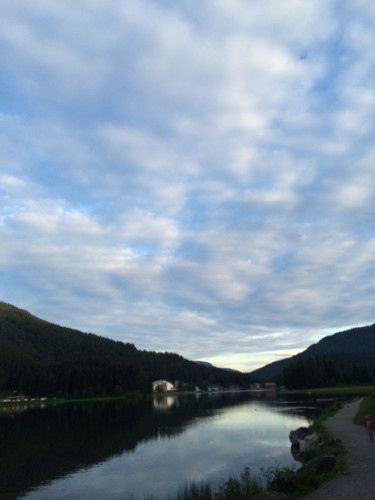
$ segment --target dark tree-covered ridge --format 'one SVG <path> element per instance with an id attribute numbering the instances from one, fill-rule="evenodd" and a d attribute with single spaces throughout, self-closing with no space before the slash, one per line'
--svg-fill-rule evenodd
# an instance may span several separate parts
<path id="1" fill-rule="evenodd" d="M 0 393 L 22 392 L 32 396 L 92 396 L 104 394 L 120 394 L 130 391 L 145 393 L 152 392 L 151 381 L 157 379 L 178 380 L 190 385 L 203 388 L 210 384 L 218 384 L 225 387 L 236 385 L 247 388 L 251 380 L 250 375 L 203 365 L 190 361 L 175 353 L 158 353 L 150 351 L 138 350 L 133 344 L 113 340 L 90 333 L 85 333 L 50 323 L 12 305 L 0 302 Z"/>
<path id="2" fill-rule="evenodd" d="M 276 379 L 285 384 L 294 387 L 313 387 L 338 385 L 342 382 L 351 383 L 373 383 L 373 369 L 375 354 L 375 323 L 373 325 L 354 328 L 327 336 L 297 355 L 267 365 L 251 373 L 252 376 L 258 379 Z M 302 383 L 305 371 L 308 385 Z M 301 382 L 295 380 L 299 370 Z M 293 377 L 294 382 L 290 384 Z"/>
<path id="3" fill-rule="evenodd" d="M 284 382 L 288 389 L 303 389 L 325 387 L 331 387 L 351 385 L 371 385 L 375 383 L 375 352 L 367 353 L 350 353 L 330 354 L 323 356 L 305 357 L 300 357 L 295 361 L 286 367 L 283 372 Z"/>

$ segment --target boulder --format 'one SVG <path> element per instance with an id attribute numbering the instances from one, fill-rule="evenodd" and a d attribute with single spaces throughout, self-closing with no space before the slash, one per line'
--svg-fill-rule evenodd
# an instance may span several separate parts
<path id="1" fill-rule="evenodd" d="M 317 445 L 319 441 L 319 437 L 318 434 L 314 433 L 315 434 L 310 434 L 308 435 L 303 439 L 299 441 L 300 452 L 302 453 L 306 450 L 312 447 Z"/>
<path id="2" fill-rule="evenodd" d="M 292 443 L 297 440 L 298 441 L 304 439 L 305 439 L 305 437 L 313 433 L 312 432 L 309 427 L 300 427 L 295 430 L 290 432 L 289 437 L 289 438 L 291 442 Z"/>
<path id="3" fill-rule="evenodd" d="M 306 428 L 300 428 L 290 433 L 289 438 L 292 441 L 291 450 L 292 455 L 296 460 L 301 461 L 303 453 L 308 449 L 312 447 L 317 445 L 319 441 L 319 437 L 316 433 L 311 433 L 310 429 Z"/>

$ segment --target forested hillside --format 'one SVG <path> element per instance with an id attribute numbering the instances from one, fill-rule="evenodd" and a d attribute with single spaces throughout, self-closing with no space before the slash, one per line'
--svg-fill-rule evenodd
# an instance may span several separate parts
<path id="1" fill-rule="evenodd" d="M 31 396 L 89 396 L 107 394 L 120 394 L 130 391 L 145 393 L 152 392 L 151 382 L 156 379 L 179 380 L 192 386 L 197 385 L 203 388 L 209 384 L 219 384 L 227 387 L 233 384 L 248 388 L 251 379 L 249 375 L 201 365 L 173 353 L 160 353 L 138 350 L 133 344 L 116 341 L 93 334 L 62 327 L 42 320 L 25 311 L 0 301 L 0 392 L 4 394 L 14 392 L 25 393 Z"/>
<path id="2" fill-rule="evenodd" d="M 346 384 L 370 384 L 375 383 L 375 324 L 368 326 L 355 328 L 325 337 L 302 352 L 292 357 L 272 363 L 250 374 L 260 379 L 274 379 L 284 384 L 289 388 L 306 388 L 332 386 Z"/>
<path id="3" fill-rule="evenodd" d="M 331 354 L 324 356 L 320 356 L 305 358 L 301 357 L 286 367 L 283 372 L 283 381 L 288 389 L 299 389 L 342 386 L 345 385 L 368 385 L 375 384 L 375 352 L 370 353 L 353 353 Z"/>

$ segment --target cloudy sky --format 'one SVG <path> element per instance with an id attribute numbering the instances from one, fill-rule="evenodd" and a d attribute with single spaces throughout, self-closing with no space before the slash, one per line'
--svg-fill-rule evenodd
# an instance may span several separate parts
<path id="1" fill-rule="evenodd" d="M 0 298 L 48 321 L 135 344 L 140 349 L 177 352 L 187 358 L 248 371 L 302 350 L 329 333 L 375 322 L 375 3 L 367 0 L 128 0 L 122 3 L 115 0 L 1 0 L 0 13 Z"/>

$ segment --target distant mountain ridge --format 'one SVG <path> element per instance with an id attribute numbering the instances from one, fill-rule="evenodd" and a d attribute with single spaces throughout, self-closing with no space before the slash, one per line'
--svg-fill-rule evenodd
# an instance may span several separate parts
<path id="1" fill-rule="evenodd" d="M 104 394 L 120 394 L 131 391 L 146 393 L 152 391 L 152 380 L 165 379 L 174 382 L 179 381 L 193 387 L 198 386 L 203 388 L 213 384 L 227 387 L 234 385 L 249 387 L 251 380 L 251 375 L 199 364 L 174 353 L 160 353 L 137 349 L 133 344 L 117 341 L 90 333 L 85 333 L 48 322 L 12 305 L 0 301 L 0 392 L 22 391 L 32 395 L 51 395 L 88 396 Z"/>
<path id="2" fill-rule="evenodd" d="M 332 355 L 370 353 L 375 353 L 375 324 L 371 324 L 373 325 L 354 328 L 333 334 L 325 337 L 315 344 L 313 344 L 302 352 L 289 358 L 284 359 L 268 364 L 261 368 L 251 372 L 251 376 L 260 380 L 267 380 L 280 377 L 284 369 L 301 359 L 306 359 L 316 357 L 322 357 Z"/>

